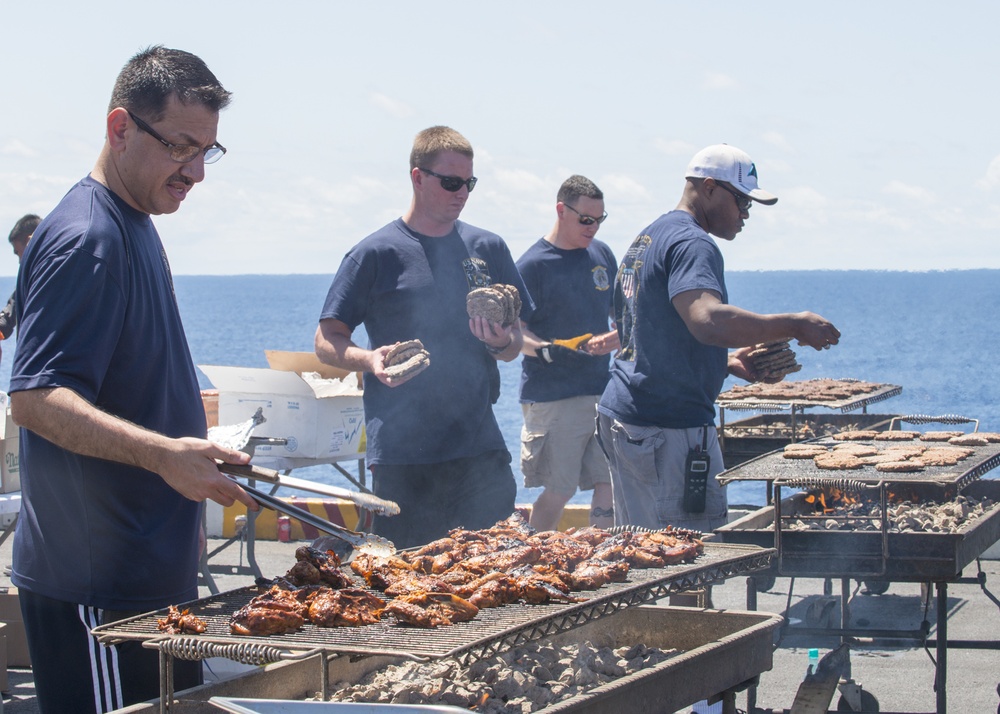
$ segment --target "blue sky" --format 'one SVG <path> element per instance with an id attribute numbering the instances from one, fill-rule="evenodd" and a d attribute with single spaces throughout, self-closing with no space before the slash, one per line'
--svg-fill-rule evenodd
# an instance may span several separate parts
<path id="1" fill-rule="evenodd" d="M 103 142 L 104 116 L 114 77 L 131 54 L 152 43 L 178 47 L 202 56 L 235 98 L 220 120 L 219 141 L 230 148 L 176 214 L 156 219 L 176 274 L 333 273 L 347 248 L 403 211 L 409 203 L 408 154 L 414 133 L 433 124 L 449 124 L 467 136 L 475 148 L 478 183 L 462 218 L 502 234 L 517 257 L 552 224 L 556 188 L 572 172 L 589 176 L 604 190 L 609 218 L 599 234 L 620 256 L 636 233 L 676 203 L 690 155 L 705 145 L 724 141 L 748 151 L 757 164 L 761 185 L 781 198 L 775 207 L 756 206 L 737 241 L 723 246 L 728 269 L 933 269 L 1000 268 L 1000 117 L 995 72 L 1000 63 L 1000 3 L 860 2 L 561 2 L 484 3 L 304 0 L 285 2 L 7 2 L 0 3 L 3 111 L 0 115 L 0 235 L 25 212 L 45 213 L 91 168 Z M 16 273 L 16 258 L 0 251 L 0 276 Z"/>

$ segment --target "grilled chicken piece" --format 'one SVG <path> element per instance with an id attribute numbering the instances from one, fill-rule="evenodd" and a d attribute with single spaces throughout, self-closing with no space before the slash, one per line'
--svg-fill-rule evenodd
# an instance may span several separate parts
<path id="1" fill-rule="evenodd" d="M 286 573 L 285 578 L 296 586 L 322 584 L 335 588 L 349 587 L 351 583 L 350 577 L 340 569 L 340 558 L 331 550 L 324 552 L 309 546 L 301 546 L 295 550 L 296 564 Z"/>
<path id="2" fill-rule="evenodd" d="M 396 616 L 401 622 L 421 627 L 433 627 L 471 620 L 478 614 L 479 608 L 459 596 L 449 593 L 422 592 L 402 595 L 392 601 L 386 606 L 386 610 Z"/>
<path id="3" fill-rule="evenodd" d="M 541 558 L 542 552 L 537 546 L 522 545 L 505 550 L 484 554 L 466 559 L 463 563 L 464 567 L 471 570 L 480 570 L 485 573 L 492 570 L 503 571 L 509 571 L 520 566 L 536 562 Z"/>
<path id="4" fill-rule="evenodd" d="M 412 566 L 401 558 L 393 556 L 378 556 L 368 553 L 360 553 L 351 563 L 351 569 L 356 573 L 364 578 L 368 586 L 383 591 L 399 578 L 414 574 Z"/>
<path id="5" fill-rule="evenodd" d="M 592 556 L 595 559 L 609 561 L 615 561 L 624 559 L 624 549 L 631 541 L 633 534 L 627 531 L 608 538 L 600 545 L 595 547 Z"/>
<path id="6" fill-rule="evenodd" d="M 393 597 L 407 593 L 426 592 L 454 593 L 456 588 L 439 578 L 415 573 L 409 573 L 393 581 L 391 585 L 384 590 L 385 594 Z"/>
<path id="7" fill-rule="evenodd" d="M 158 626 L 158 630 L 170 634 L 201 634 L 206 631 L 207 625 L 205 621 L 190 613 L 188 609 L 181 611 L 174 605 L 168 606 L 168 613 L 166 617 L 157 620 Z"/>
<path id="8" fill-rule="evenodd" d="M 573 538 L 587 543 L 592 546 L 596 547 L 612 536 L 609 532 L 603 529 L 591 526 L 577 530 L 572 528 L 565 532 Z"/>
<path id="9" fill-rule="evenodd" d="M 549 566 L 523 566 L 514 570 L 510 574 L 516 578 L 516 582 L 521 594 L 521 598 L 530 604 L 543 604 L 554 601 L 559 602 L 580 602 L 586 599 L 570 595 L 570 587 L 564 579 L 570 575 L 562 570 L 563 574 Z"/>
<path id="10" fill-rule="evenodd" d="M 419 627 L 429 628 L 450 625 L 451 621 L 437 613 L 399 599 L 389 601 L 384 611 L 391 614 L 401 623 Z"/>
<path id="11" fill-rule="evenodd" d="M 576 565 L 592 556 L 594 548 L 584 541 L 576 539 L 566 533 L 558 532 L 552 532 L 548 534 L 539 534 L 530 538 L 528 542 L 541 548 L 545 555 L 544 560 L 555 565 L 558 569 L 569 571 L 574 569 Z"/>
<path id="12" fill-rule="evenodd" d="M 522 597 L 521 589 L 514 577 L 502 573 L 493 573 L 481 579 L 483 580 L 470 594 L 467 598 L 469 602 L 481 609 L 501 606 L 518 601 Z"/>
<path id="13" fill-rule="evenodd" d="M 273 601 L 256 605 L 252 601 L 233 614 L 230 621 L 230 627 L 231 633 L 239 635 L 262 636 L 292 632 L 300 628 L 305 622 L 303 615 L 296 611 L 283 607 L 284 603 Z"/>
<path id="14" fill-rule="evenodd" d="M 370 625 L 379 621 L 386 604 L 383 600 L 363 590 L 351 588 L 327 589 L 311 598 L 308 613 L 309 621 L 320 627 L 336 627 Z"/>
<path id="15" fill-rule="evenodd" d="M 429 556 L 433 556 L 448 552 L 454 551 L 458 547 L 458 542 L 452 538 L 445 537 L 431 542 L 417 549 L 410 554 L 414 557 Z"/>

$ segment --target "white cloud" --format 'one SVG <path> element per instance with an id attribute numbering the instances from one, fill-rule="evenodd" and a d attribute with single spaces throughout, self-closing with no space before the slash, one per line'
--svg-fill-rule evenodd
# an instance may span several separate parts
<path id="1" fill-rule="evenodd" d="M 989 190 L 995 188 L 1000 182 L 1000 156 L 996 156 L 991 161 L 984 176 L 977 182 L 977 186 L 985 190 Z"/>
<path id="2" fill-rule="evenodd" d="M 370 100 L 372 104 L 381 109 L 395 118 L 408 118 L 414 114 L 413 108 L 403 102 L 399 101 L 378 92 L 370 94 Z"/>
<path id="3" fill-rule="evenodd" d="M 5 144 L 0 150 L 0 154 L 7 156 L 26 158 L 32 158 L 36 156 L 36 152 L 28 146 L 19 140 L 13 139 Z"/>
<path id="4" fill-rule="evenodd" d="M 893 179 L 882 189 L 883 193 L 911 200 L 928 203 L 934 203 L 937 199 L 936 195 L 928 189 L 918 186 L 907 184 L 898 180 Z"/>
<path id="5" fill-rule="evenodd" d="M 554 192 L 553 182 L 524 169 L 497 169 L 494 173 L 496 191 L 502 193 L 512 193 L 534 195 L 548 195 Z M 558 188 L 558 182 L 554 185 Z"/>
<path id="6" fill-rule="evenodd" d="M 674 156 L 692 156 L 699 148 L 688 142 L 680 140 L 670 140 L 658 138 L 654 140 L 654 147 L 659 151 L 667 155 Z"/>
<path id="7" fill-rule="evenodd" d="M 703 84 L 703 88 L 710 90 L 727 90 L 735 88 L 737 84 L 736 80 L 732 77 L 722 73 L 710 72 L 705 75 Z"/>
<path id="8" fill-rule="evenodd" d="M 653 200 L 650 194 L 643 184 L 630 176 L 619 174 L 609 174 L 601 178 L 599 185 L 606 196 L 614 196 L 616 201 L 631 204 L 649 202 Z"/>
<path id="9" fill-rule="evenodd" d="M 783 134 L 775 131 L 765 132 L 762 138 L 765 143 L 787 152 L 792 152 L 793 150 L 792 146 Z"/>

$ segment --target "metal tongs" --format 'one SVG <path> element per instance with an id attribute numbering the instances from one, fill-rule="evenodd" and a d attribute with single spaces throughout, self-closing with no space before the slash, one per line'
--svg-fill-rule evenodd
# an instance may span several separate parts
<path id="1" fill-rule="evenodd" d="M 317 493 L 347 500 L 359 507 L 382 516 L 394 516 L 400 514 L 400 507 L 396 502 L 383 499 L 368 493 L 359 492 L 302 479 L 295 478 L 271 469 L 252 465 L 238 465 L 218 462 L 218 469 L 228 475 L 265 481 L 287 487 Z"/>
<path id="2" fill-rule="evenodd" d="M 384 500 L 370 494 L 357 492 L 286 475 L 274 470 L 256 466 L 244 466 L 217 462 L 219 469 L 224 473 L 235 476 L 266 481 L 295 489 L 308 491 L 347 500 L 361 508 L 383 516 L 394 516 L 399 514 L 400 508 L 395 502 Z M 208 430 L 208 440 L 236 450 L 243 450 L 250 441 L 255 427 L 266 422 L 262 407 L 258 407 L 253 416 L 246 421 L 233 425 L 213 427 Z"/>
<path id="3" fill-rule="evenodd" d="M 396 548 L 392 542 L 380 536 L 373 534 L 356 532 L 321 518 L 308 511 L 288 503 L 276 497 L 244 484 L 240 484 L 242 488 L 256 500 L 260 505 L 292 517 L 323 532 L 342 540 L 350 545 L 356 553 L 366 553 L 378 556 L 390 556 L 396 554 Z"/>

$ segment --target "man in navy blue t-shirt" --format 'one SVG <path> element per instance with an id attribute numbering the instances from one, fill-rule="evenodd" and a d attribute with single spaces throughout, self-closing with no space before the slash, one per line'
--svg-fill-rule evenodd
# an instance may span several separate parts
<path id="1" fill-rule="evenodd" d="M 417 134 L 410 157 L 411 205 L 405 214 L 364 239 L 346 254 L 330 288 L 316 334 L 316 354 L 324 363 L 363 373 L 367 453 L 375 495 L 400 503 L 400 515 L 374 518 L 373 530 L 401 547 L 427 543 L 458 527 L 485 528 L 513 513 L 516 490 L 508 451 L 491 407 L 499 395 L 500 378 L 496 360 L 511 361 L 518 356 L 523 341 L 517 319 L 508 327 L 466 314 L 466 296 L 471 290 L 493 284 L 515 285 L 522 298 L 522 318 L 531 314 L 531 303 L 505 243 L 499 236 L 457 220 L 477 180 L 473 174 L 473 150 L 466 138 L 451 128 L 436 125 Z M 430 355 L 430 366 L 419 373 L 394 376 L 386 372 L 385 356 L 394 344 L 418 338 Z M 352 341 L 353 330 L 364 323 L 370 345 L 364 349 Z"/>
<path id="2" fill-rule="evenodd" d="M 12 581 L 19 589 L 38 704 L 43 712 L 104 713 L 159 695 L 159 654 L 135 641 L 104 647 L 89 632 L 97 625 L 196 598 L 203 500 L 210 499 L 227 506 L 238 500 L 256 511 L 255 501 L 216 468 L 216 459 L 245 465 L 248 455 L 206 441 L 206 420 L 164 250 L 150 216 L 176 212 L 192 187 L 205 177 L 205 166 L 226 152 L 216 141 L 219 114 L 231 97 L 198 56 L 157 46 L 136 54 L 119 73 L 109 106 L 104 146 L 90 175 L 75 185 L 39 225 L 23 256 L 16 289 L 18 340 L 11 381 L 13 419 L 20 425 L 22 506 L 14 541 Z M 176 689 L 200 683 L 201 663 L 178 661 L 174 665 Z"/>
<path id="3" fill-rule="evenodd" d="M 615 314 L 622 348 L 613 362 L 610 380 L 599 404 L 598 436 L 611 464 L 616 525 L 630 524 L 657 529 L 670 524 L 708 532 L 726 522 L 726 493 L 714 477 L 724 469 L 714 421 L 714 404 L 728 373 L 751 382 L 758 379 L 747 354 L 755 343 L 794 338 L 802 345 L 821 349 L 838 343 L 840 332 L 826 319 L 810 312 L 760 315 L 729 305 L 722 255 L 712 236 L 732 241 L 742 229 L 753 201 L 772 206 L 778 198 L 758 187 L 757 168 L 744 151 L 721 143 L 699 151 L 688 166 L 684 191 L 676 209 L 658 218 L 635 239 L 620 264 L 615 286 Z"/>
<path id="4" fill-rule="evenodd" d="M 577 489 L 592 490 L 590 525 L 601 527 L 613 526 L 612 495 L 608 464 L 595 438 L 596 404 L 608 381 L 608 354 L 618 347 L 617 331 L 608 332 L 612 303 L 611 276 L 618 265 L 610 248 L 595 237 L 606 216 L 602 191 L 588 178 L 576 174 L 565 181 L 557 192 L 556 223 L 546 235 L 535 242 L 516 263 L 536 308 L 529 320 L 521 324 L 524 338 L 520 399 L 525 422 L 521 434 L 521 467 L 526 487 L 544 487 L 531 509 L 530 525 L 540 530 L 556 529 L 565 506 Z"/>

